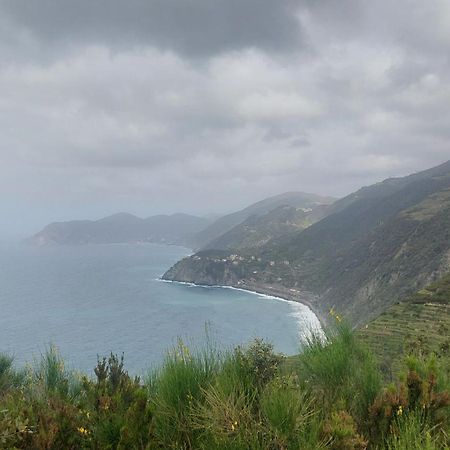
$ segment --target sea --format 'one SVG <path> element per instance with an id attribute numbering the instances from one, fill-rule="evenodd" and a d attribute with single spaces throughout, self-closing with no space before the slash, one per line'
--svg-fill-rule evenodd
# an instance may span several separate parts
<path id="1" fill-rule="evenodd" d="M 251 292 L 221 287 L 204 287 L 160 281 L 160 276 L 176 261 L 190 253 L 186 248 L 166 245 L 134 244 L 36 247 L 24 245 L 2 245 L 0 247 L 0 352 L 13 356 L 16 366 L 36 364 L 42 354 L 52 346 L 56 346 L 69 368 L 92 374 L 98 357 L 108 356 L 112 352 L 119 355 L 124 354 L 125 367 L 131 374 L 142 375 L 160 365 L 169 351 L 182 339 L 185 344 L 198 351 L 209 345 L 225 352 L 239 345 L 246 345 L 256 338 L 262 338 L 272 343 L 277 351 L 288 355 L 300 352 L 303 339 L 312 330 L 320 330 L 320 325 L 314 313 L 305 305 Z"/>

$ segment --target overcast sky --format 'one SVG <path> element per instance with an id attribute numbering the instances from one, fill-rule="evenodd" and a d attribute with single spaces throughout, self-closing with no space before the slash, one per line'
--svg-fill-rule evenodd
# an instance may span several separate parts
<path id="1" fill-rule="evenodd" d="M 0 232 L 21 235 L 32 233 L 50 221 L 80 218 L 97 218 L 120 210 L 144 216 L 181 211 L 200 214 L 226 212 L 273 194 L 293 190 L 340 196 L 384 178 L 408 174 L 450 160 L 450 1 L 444 0 L 155 0 L 0 0 Z"/>

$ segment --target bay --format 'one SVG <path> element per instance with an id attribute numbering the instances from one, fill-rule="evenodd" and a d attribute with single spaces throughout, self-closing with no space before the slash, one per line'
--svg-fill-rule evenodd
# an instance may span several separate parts
<path id="1" fill-rule="evenodd" d="M 158 279 L 165 270 L 178 260 L 189 254 L 189 250 L 181 247 L 149 244 L 121 245 L 104 245 L 39 247 L 4 245 L 0 246 L 0 351 L 14 356 L 17 366 L 33 361 L 52 344 L 56 345 L 69 367 L 91 373 L 99 355 L 106 356 L 111 352 L 125 355 L 125 366 L 131 373 L 140 374 L 161 363 L 167 351 L 181 338 L 189 345 L 198 348 L 204 346 L 207 338 L 221 348 L 226 349 L 250 342 L 253 338 L 260 337 L 272 341 L 277 351 L 292 355 L 300 350 L 300 337 L 311 328 L 318 328 L 318 320 L 305 305 L 242 291 L 216 287 L 202 287 L 163 282 Z"/>

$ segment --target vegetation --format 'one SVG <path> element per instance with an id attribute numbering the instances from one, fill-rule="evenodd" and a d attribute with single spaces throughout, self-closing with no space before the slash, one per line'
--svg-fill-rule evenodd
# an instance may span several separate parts
<path id="1" fill-rule="evenodd" d="M 334 198 L 299 192 L 287 192 L 260 201 L 250 205 L 243 209 L 219 218 L 209 226 L 192 236 L 192 247 L 200 249 L 227 249 L 233 243 L 232 248 L 247 246 L 252 240 L 255 244 L 258 240 L 250 236 L 255 231 L 262 237 L 268 233 L 273 236 L 278 235 L 280 231 L 275 224 L 280 222 L 284 219 L 279 215 L 283 207 L 298 209 L 314 210 L 308 216 L 309 221 L 317 221 L 319 217 L 325 215 L 324 208 L 334 202 Z M 245 231 L 246 224 L 253 229 Z"/>
<path id="2" fill-rule="evenodd" d="M 98 360 L 94 378 L 68 371 L 55 349 L 51 348 L 33 365 L 21 371 L 14 370 L 11 358 L 0 357 L 0 448 L 13 449 L 298 449 L 306 450 L 329 449 L 444 449 L 450 446 L 450 402 L 448 373 L 443 369 L 444 361 L 433 356 L 417 358 L 411 355 L 399 362 L 399 373 L 390 381 L 385 381 L 375 359 L 359 335 L 354 333 L 336 317 L 336 328 L 323 336 L 314 336 L 306 343 L 303 353 L 288 360 L 275 352 L 270 344 L 257 340 L 247 347 L 224 353 L 211 348 L 193 353 L 181 342 L 166 357 L 164 363 L 144 380 L 131 377 L 125 370 L 123 357 L 113 355 Z"/>
<path id="3" fill-rule="evenodd" d="M 365 326 L 358 332 L 359 336 L 373 350 L 381 365 L 386 377 L 391 378 L 400 367 L 401 355 L 410 353 L 412 351 L 421 356 L 435 355 L 438 360 L 445 361 L 450 361 L 450 274 L 400 302 L 389 308 L 376 319 Z M 450 362 L 446 365 L 448 374 L 450 377 Z"/>
<path id="4" fill-rule="evenodd" d="M 300 208 L 293 206 L 286 205 L 280 206 L 264 214 L 258 215 L 253 215 L 220 236 L 207 243 L 202 249 L 229 250 L 243 252 L 248 248 L 251 252 L 272 240 L 282 237 L 286 238 L 308 227 L 325 216 L 330 206 L 323 204 L 319 204 L 306 208 Z"/>

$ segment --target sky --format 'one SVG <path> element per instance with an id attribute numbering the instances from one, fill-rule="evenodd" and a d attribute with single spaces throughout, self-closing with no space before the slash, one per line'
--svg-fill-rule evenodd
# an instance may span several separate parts
<path id="1" fill-rule="evenodd" d="M 295 190 L 342 197 L 364 185 L 428 168 L 450 159 L 450 1 L 444 0 L 173 0 L 0 0 L 0 223 L 2 235 L 26 236 L 52 221 L 100 217 L 123 210 L 142 216 L 179 211 L 203 215 L 225 213 L 280 192 Z"/>

